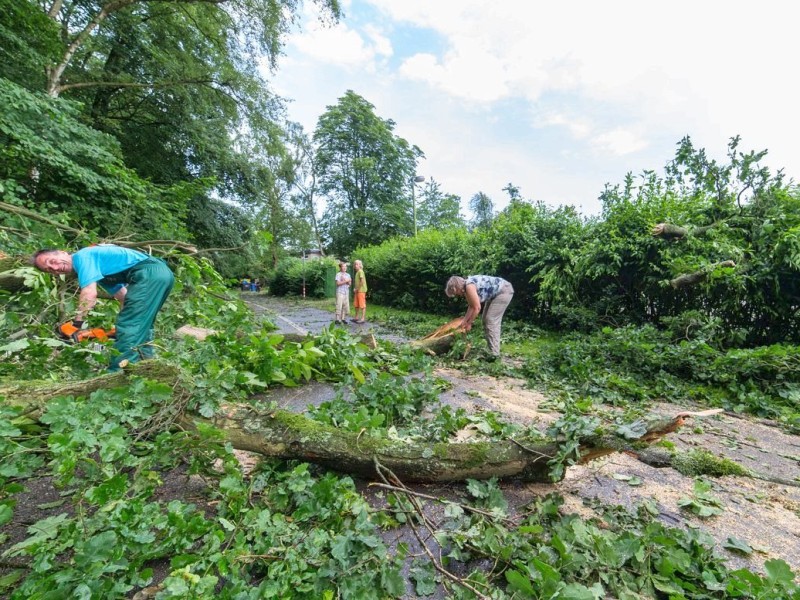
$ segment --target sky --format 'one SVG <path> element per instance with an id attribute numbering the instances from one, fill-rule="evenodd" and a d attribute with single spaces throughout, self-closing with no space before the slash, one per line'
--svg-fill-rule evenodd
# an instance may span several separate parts
<path id="1" fill-rule="evenodd" d="M 796 64 L 800 54 L 796 40 L 800 3 L 783 0 L 673 0 L 667 3 L 638 0 L 564 0 L 556 3 L 533 0 L 343 0 L 344 16 L 336 26 L 320 24 L 313 2 L 305 2 L 299 27 L 288 36 L 276 70 L 267 76 L 274 91 L 288 100 L 288 117 L 312 133 L 320 116 L 350 89 L 372 103 L 379 118 L 395 121 L 394 133 L 425 152 L 416 174 L 438 181 L 443 192 L 461 196 L 463 214 L 469 217 L 468 200 L 480 191 L 488 195 L 499 210 L 509 202 L 504 188 L 510 183 L 519 188 L 522 197 L 552 206 L 571 205 L 587 217 L 601 213 L 599 197 L 607 184 L 622 184 L 626 173 L 662 172 L 681 139 L 687 135 L 712 158 L 724 161 L 730 137 L 741 136 L 740 151 L 769 151 L 762 164 L 795 179 L 800 158 L 800 119 L 797 115 Z"/>

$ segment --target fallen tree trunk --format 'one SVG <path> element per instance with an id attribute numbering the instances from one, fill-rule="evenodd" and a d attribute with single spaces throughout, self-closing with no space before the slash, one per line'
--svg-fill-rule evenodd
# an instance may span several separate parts
<path id="1" fill-rule="evenodd" d="M 225 412 L 210 420 L 191 414 L 180 414 L 174 423 L 186 429 L 194 429 L 201 423 L 212 425 L 223 432 L 226 440 L 235 448 L 281 459 L 295 459 L 316 463 L 334 470 L 367 478 L 375 478 L 378 465 L 388 468 L 403 481 L 428 482 L 462 481 L 469 478 L 486 479 L 493 477 L 534 482 L 551 482 L 549 461 L 558 451 L 558 440 L 543 440 L 519 442 L 514 440 L 484 441 L 465 443 L 423 442 L 371 437 L 368 432 L 353 433 L 314 421 L 300 414 L 283 411 L 264 412 L 248 405 L 236 405 L 225 408 Z M 126 385 L 130 376 L 142 376 L 175 386 L 179 378 L 175 368 L 156 361 L 145 361 L 118 373 L 104 375 L 90 380 L 68 383 L 36 382 L 0 383 L 0 397 L 6 405 L 23 407 L 26 416 L 35 419 L 41 414 L 48 400 L 62 395 L 85 396 L 99 389 Z M 629 440 L 611 434 L 586 437 L 580 441 L 579 463 L 586 462 L 629 447 Z M 653 442 L 682 425 L 683 416 L 653 422 L 638 441 Z"/>

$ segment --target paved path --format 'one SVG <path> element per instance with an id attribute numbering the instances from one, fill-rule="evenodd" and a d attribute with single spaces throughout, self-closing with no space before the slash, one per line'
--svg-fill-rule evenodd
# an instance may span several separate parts
<path id="1" fill-rule="evenodd" d="M 242 293 L 241 298 L 251 307 L 255 314 L 267 316 L 276 324 L 279 333 L 291 333 L 303 335 L 317 334 L 332 324 L 334 319 L 333 312 L 313 307 L 306 306 L 292 299 L 281 298 L 258 294 Z M 379 338 L 398 343 L 408 341 L 408 339 L 386 328 L 368 321 L 362 325 L 352 322 L 342 326 L 354 334 L 361 335 L 371 333 Z"/>

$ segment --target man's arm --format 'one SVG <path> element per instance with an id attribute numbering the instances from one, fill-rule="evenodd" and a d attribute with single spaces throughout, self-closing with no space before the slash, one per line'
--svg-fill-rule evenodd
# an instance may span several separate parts
<path id="1" fill-rule="evenodd" d="M 461 323 L 466 332 L 470 330 L 475 319 L 480 312 L 481 308 L 480 299 L 477 293 L 476 285 L 468 284 L 465 288 L 465 297 L 468 305 L 468 309 Z"/>
<path id="2" fill-rule="evenodd" d="M 113 296 L 120 304 L 120 311 L 124 306 L 124 302 L 127 291 L 127 287 L 124 286 L 117 291 Z"/>
<path id="3" fill-rule="evenodd" d="M 83 322 L 88 314 L 95 305 L 97 301 L 97 283 L 92 283 L 80 289 L 78 307 L 78 309 L 74 320 Z"/>

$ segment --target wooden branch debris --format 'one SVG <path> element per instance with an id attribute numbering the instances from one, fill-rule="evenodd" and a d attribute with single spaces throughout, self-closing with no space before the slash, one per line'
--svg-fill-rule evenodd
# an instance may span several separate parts
<path id="1" fill-rule="evenodd" d="M 101 243 L 109 243 L 129 248 L 141 248 L 150 250 L 167 251 L 177 250 L 189 254 L 197 254 L 201 252 L 195 245 L 177 240 L 154 240 L 132 241 L 121 239 L 106 238 L 101 240 Z M 47 224 L 60 231 L 71 233 L 77 237 L 87 237 L 89 233 L 84 230 L 75 228 L 39 214 L 32 210 L 0 201 L 0 209 L 8 213 L 16 214 L 32 220 Z M 216 248 L 215 251 L 224 251 L 229 249 Z"/>
<path id="2" fill-rule="evenodd" d="M 698 271 L 693 273 L 683 274 L 669 281 L 670 286 L 675 289 L 681 289 L 695 285 L 703 281 L 707 278 L 708 274 L 719 268 L 732 268 L 736 266 L 735 260 L 727 260 L 720 262 L 711 264 Z"/>
<path id="3" fill-rule="evenodd" d="M 703 235 L 709 230 L 715 227 L 724 221 L 723 220 L 704 226 L 694 227 L 690 229 L 669 223 L 660 223 L 654 226 L 651 230 L 651 235 L 668 241 L 679 240 L 691 236 L 699 236 Z"/>
<path id="4" fill-rule="evenodd" d="M 681 239 L 687 236 L 689 232 L 687 229 L 679 226 L 667 223 L 659 223 L 652 228 L 651 233 L 652 236 L 661 238 L 667 240 Z"/>
<path id="5" fill-rule="evenodd" d="M 461 325 L 463 319 L 459 317 L 443 325 L 430 334 L 418 340 L 414 340 L 410 342 L 411 346 L 422 350 L 431 355 L 440 355 L 449 352 L 459 335 L 467 336 Z M 467 346 L 464 356 L 465 358 L 470 349 Z"/>
<path id="6" fill-rule="evenodd" d="M 376 461 L 405 481 L 424 482 L 444 482 L 497 477 L 503 479 L 537 482 L 551 482 L 549 460 L 558 453 L 558 440 L 526 440 L 524 444 L 512 439 L 463 443 L 414 441 L 372 437 L 366 432 L 352 432 L 314 421 L 303 415 L 280 410 L 269 412 L 247 405 L 230 405 L 211 420 L 183 412 L 172 421 L 182 428 L 191 430 L 201 423 L 213 426 L 222 431 L 226 439 L 234 448 L 286 460 L 293 459 L 316 463 L 331 469 L 367 478 L 375 478 Z M 0 383 L 0 399 L 7 405 L 23 407 L 28 418 L 38 418 L 49 399 L 61 396 L 85 396 L 99 389 L 124 386 L 132 375 L 165 382 L 179 391 L 179 375 L 175 367 L 156 361 L 144 361 L 119 372 L 79 382 L 25 381 Z M 580 463 L 586 462 L 628 448 L 632 442 L 614 434 L 588 436 L 580 441 Z M 640 440 L 650 443 L 678 428 L 685 417 L 677 416 L 652 422 Z"/>

